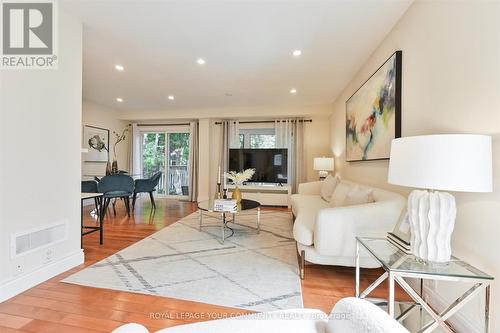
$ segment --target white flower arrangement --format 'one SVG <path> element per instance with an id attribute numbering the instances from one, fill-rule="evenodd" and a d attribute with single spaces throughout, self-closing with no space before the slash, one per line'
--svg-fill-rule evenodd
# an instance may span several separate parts
<path id="1" fill-rule="evenodd" d="M 227 173 L 225 173 L 225 176 L 232 181 L 235 185 L 240 185 L 244 182 L 250 180 L 255 173 L 255 169 L 251 168 L 250 168 L 240 172 L 230 171 Z"/>

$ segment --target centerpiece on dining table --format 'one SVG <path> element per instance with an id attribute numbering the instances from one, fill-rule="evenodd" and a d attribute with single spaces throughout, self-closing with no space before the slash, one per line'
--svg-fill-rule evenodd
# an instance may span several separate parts
<path id="1" fill-rule="evenodd" d="M 238 172 L 234 171 L 230 171 L 226 173 L 225 172 L 225 177 L 230 180 L 232 181 L 235 186 L 235 187 L 232 193 L 232 199 L 234 199 L 239 203 L 241 202 L 242 198 L 241 189 L 239 188 L 244 182 L 248 181 L 252 178 L 255 173 L 255 169 L 251 168 Z"/>

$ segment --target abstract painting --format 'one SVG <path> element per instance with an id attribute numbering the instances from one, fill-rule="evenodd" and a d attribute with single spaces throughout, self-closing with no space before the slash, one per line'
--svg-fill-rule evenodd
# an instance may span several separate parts
<path id="1" fill-rule="evenodd" d="M 102 128 L 86 125 L 84 127 L 84 136 L 83 148 L 87 148 L 88 152 L 84 154 L 84 160 L 87 162 L 108 162 L 109 158 L 109 130 Z"/>
<path id="2" fill-rule="evenodd" d="M 401 136 L 401 81 L 402 51 L 397 51 L 346 101 L 346 161 L 354 161 L 388 159 L 390 155 L 390 149 L 392 140 Z"/>

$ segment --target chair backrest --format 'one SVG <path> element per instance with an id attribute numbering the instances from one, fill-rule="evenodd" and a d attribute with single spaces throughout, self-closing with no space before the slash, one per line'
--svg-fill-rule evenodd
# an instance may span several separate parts
<path id="1" fill-rule="evenodd" d="M 98 184 L 98 191 L 101 193 L 105 193 L 115 191 L 122 191 L 132 193 L 134 189 L 134 181 L 131 176 L 119 174 L 104 176 Z"/>
<path id="2" fill-rule="evenodd" d="M 93 180 L 88 180 L 86 181 L 82 181 L 81 184 L 81 192 L 84 193 L 96 193 L 98 192 L 97 181 Z"/>
<path id="3" fill-rule="evenodd" d="M 150 179 L 154 185 L 155 188 L 158 184 L 162 174 L 161 170 L 160 172 L 155 173 Z"/>

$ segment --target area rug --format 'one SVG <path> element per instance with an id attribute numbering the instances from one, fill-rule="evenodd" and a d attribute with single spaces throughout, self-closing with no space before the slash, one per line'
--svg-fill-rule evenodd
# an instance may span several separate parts
<path id="1" fill-rule="evenodd" d="M 234 231 L 234 235 L 221 243 L 221 223 L 216 214 L 203 215 L 203 229 L 199 231 L 199 214 L 194 213 L 101 261 L 66 278 L 63 282 L 81 285 L 169 297 L 223 306 L 259 311 L 296 308 L 303 307 L 295 244 L 292 235 L 292 218 L 290 213 L 277 211 L 261 211 L 261 233 L 255 231 L 256 221 L 256 211 L 249 211 L 236 215 L 236 224 L 228 224 Z"/>

